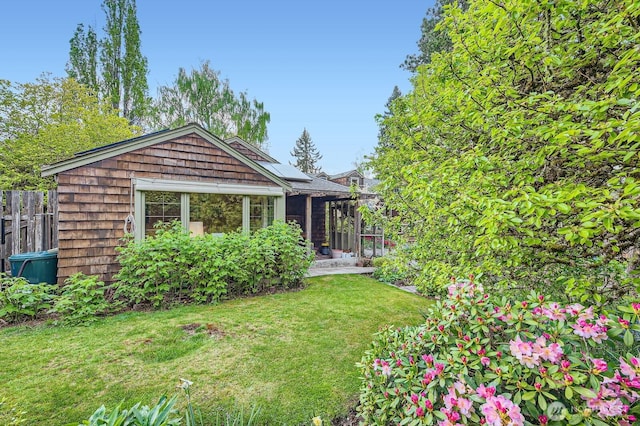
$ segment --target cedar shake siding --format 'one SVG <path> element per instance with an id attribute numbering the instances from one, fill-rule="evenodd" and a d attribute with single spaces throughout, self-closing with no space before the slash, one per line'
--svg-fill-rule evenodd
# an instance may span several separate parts
<path id="1" fill-rule="evenodd" d="M 275 182 L 195 133 L 179 137 L 57 173 L 58 184 L 59 220 L 58 282 L 62 282 L 71 275 L 78 272 L 98 276 L 107 283 L 113 282 L 113 276 L 118 270 L 116 247 L 122 244 L 125 219 L 133 209 L 131 198 L 131 178 L 142 178 L 197 182 L 253 185 L 279 187 Z"/>
<path id="2" fill-rule="evenodd" d="M 267 161 L 267 162 L 271 161 L 269 158 L 254 151 L 246 147 L 240 143 L 235 141 L 230 141 L 228 144 L 234 149 L 249 158 L 255 161 Z"/>

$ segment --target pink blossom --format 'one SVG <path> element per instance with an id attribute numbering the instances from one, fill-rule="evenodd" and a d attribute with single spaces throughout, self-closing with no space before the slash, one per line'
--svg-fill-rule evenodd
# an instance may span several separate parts
<path id="1" fill-rule="evenodd" d="M 392 369 L 387 361 L 382 361 L 382 365 L 381 369 L 382 373 L 388 377 L 391 376 Z"/>
<path id="2" fill-rule="evenodd" d="M 490 359 L 488 357 L 484 356 L 482 357 L 481 358 L 481 362 L 483 366 L 488 367 L 490 364 Z"/>
<path id="3" fill-rule="evenodd" d="M 584 306 L 578 303 L 577 303 L 566 306 L 566 312 L 573 316 L 577 316 L 584 310 Z"/>
<path id="4" fill-rule="evenodd" d="M 592 370 L 593 374 L 599 374 L 603 372 L 607 371 L 608 367 L 606 362 L 602 359 L 592 359 L 594 366 Z"/>
<path id="5" fill-rule="evenodd" d="M 539 421 L 541 426 L 547 425 L 548 423 L 548 417 L 545 415 L 540 415 L 538 418 Z"/>
<path id="6" fill-rule="evenodd" d="M 563 360 L 562 362 L 561 360 L 561 368 L 563 371 L 567 371 L 571 366 L 571 362 L 567 360 Z"/>
<path id="7" fill-rule="evenodd" d="M 583 319 L 579 319 L 576 323 L 571 325 L 572 328 L 574 328 L 574 333 L 582 337 L 587 338 L 592 338 L 595 342 L 600 343 L 607 338 L 606 331 L 606 327 L 596 324 L 592 324 Z"/>
<path id="8" fill-rule="evenodd" d="M 485 387 L 484 384 L 480 384 L 476 390 L 477 394 L 482 398 L 486 399 L 495 395 L 496 389 L 495 387 Z"/>
<path id="9" fill-rule="evenodd" d="M 631 306 L 634 311 L 634 312 L 636 315 L 640 315 L 640 303 L 632 303 Z"/>
<path id="10" fill-rule="evenodd" d="M 430 411 L 433 411 L 433 406 L 432 402 L 428 399 L 426 399 L 425 402 L 425 408 Z"/>
<path id="11" fill-rule="evenodd" d="M 531 356 L 533 347 L 531 343 L 522 341 L 519 336 L 516 336 L 516 339 L 510 341 L 510 348 L 511 354 L 521 361 L 522 356 Z"/>
<path id="12" fill-rule="evenodd" d="M 470 416 L 474 409 L 473 408 L 473 403 L 469 400 L 465 398 L 458 398 L 457 403 L 458 408 L 460 412 L 460 413 L 466 417 L 470 417 Z"/>
<path id="13" fill-rule="evenodd" d="M 453 387 L 457 393 L 461 395 L 466 393 L 466 387 L 464 383 L 459 381 L 455 381 L 457 382 L 454 382 Z"/>
<path id="14" fill-rule="evenodd" d="M 419 396 L 416 394 L 412 394 L 411 396 L 411 400 L 413 404 L 417 405 L 419 400 Z"/>
<path id="15" fill-rule="evenodd" d="M 424 414 L 424 409 L 421 407 L 417 407 L 416 410 L 416 416 L 419 417 L 424 417 L 425 413 Z"/>
<path id="16" fill-rule="evenodd" d="M 636 358 L 631 358 L 631 363 L 636 365 L 636 368 L 634 368 L 626 362 L 624 358 L 620 357 L 619 362 L 620 360 L 620 370 L 624 375 L 629 377 L 632 380 L 636 378 L 640 372 L 637 367 L 638 363 L 638 359 Z"/>
<path id="17" fill-rule="evenodd" d="M 516 426 L 524 425 L 524 416 L 520 413 L 520 408 L 511 401 L 501 396 L 493 396 L 487 398 L 486 403 L 481 406 L 481 412 L 485 417 L 488 425 L 495 426 L 509 425 Z"/>
<path id="18" fill-rule="evenodd" d="M 433 360 L 434 360 L 432 355 L 431 354 L 425 355 L 427 354 L 423 355 L 422 354 L 422 358 L 427 365 L 427 366 L 431 366 L 433 364 Z"/>
<path id="19" fill-rule="evenodd" d="M 618 318 L 618 321 L 623 328 L 628 329 L 630 325 L 630 322 L 627 320 L 622 318 Z"/>
<path id="20" fill-rule="evenodd" d="M 543 315 L 552 320 L 562 320 L 566 318 L 565 309 L 561 308 L 559 304 L 553 301 L 548 308 L 543 307 L 542 310 Z"/>

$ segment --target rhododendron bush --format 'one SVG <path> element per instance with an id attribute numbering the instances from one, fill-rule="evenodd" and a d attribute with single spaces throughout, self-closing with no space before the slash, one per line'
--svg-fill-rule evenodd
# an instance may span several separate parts
<path id="1" fill-rule="evenodd" d="M 636 334 L 639 330 L 640 302 L 619 308 L 619 315 L 597 312 L 594 307 L 577 304 L 563 305 L 545 300 L 543 296 L 532 293 L 524 300 L 516 302 L 483 293 L 482 288 L 471 280 L 452 282 L 447 298 L 434 304 L 427 314 L 426 324 L 402 329 L 390 328 L 381 332 L 359 365 L 362 376 L 359 412 L 366 424 L 410 425 L 433 424 L 449 426 L 466 424 L 497 425 L 578 425 L 631 425 L 640 417 L 640 364 Z"/>

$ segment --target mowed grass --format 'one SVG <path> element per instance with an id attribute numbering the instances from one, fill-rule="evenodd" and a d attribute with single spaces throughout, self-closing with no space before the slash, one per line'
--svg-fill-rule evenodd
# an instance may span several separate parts
<path id="1" fill-rule="evenodd" d="M 26 413 L 27 424 L 46 424 L 55 425 L 81 421 L 103 404 L 110 409 L 122 402 L 125 408 L 139 401 L 152 406 L 161 395 L 175 395 L 180 377 L 193 381 L 191 390 L 193 405 L 202 410 L 205 421 L 219 408 L 251 410 L 253 406 L 260 406 L 261 421 L 266 424 L 292 424 L 309 423 L 312 417 L 318 415 L 328 419 L 345 414 L 356 402 L 360 381 L 356 364 L 370 344 L 373 334 L 386 325 L 402 326 L 419 323 L 422 319 L 420 312 L 428 306 L 428 300 L 362 276 L 352 275 L 336 275 L 307 279 L 308 286 L 301 291 L 234 300 L 211 306 L 188 306 L 160 312 L 131 312 L 103 319 L 92 325 L 84 327 L 19 326 L 0 330 L 0 396 Z"/>

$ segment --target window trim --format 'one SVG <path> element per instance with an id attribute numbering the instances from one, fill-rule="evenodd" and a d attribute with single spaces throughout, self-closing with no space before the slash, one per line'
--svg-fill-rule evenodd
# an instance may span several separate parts
<path id="1" fill-rule="evenodd" d="M 136 241 L 144 240 L 145 191 L 154 191 L 181 192 L 181 221 L 184 227 L 188 230 L 189 218 L 189 193 L 203 193 L 233 195 L 243 195 L 243 232 L 250 232 L 250 196 L 254 195 L 274 197 L 274 220 L 285 220 L 286 204 L 285 190 L 281 187 L 277 187 L 254 185 L 219 183 L 184 181 L 162 179 L 134 178 L 133 182 L 135 190 L 134 195 L 135 230 L 134 237 Z"/>

